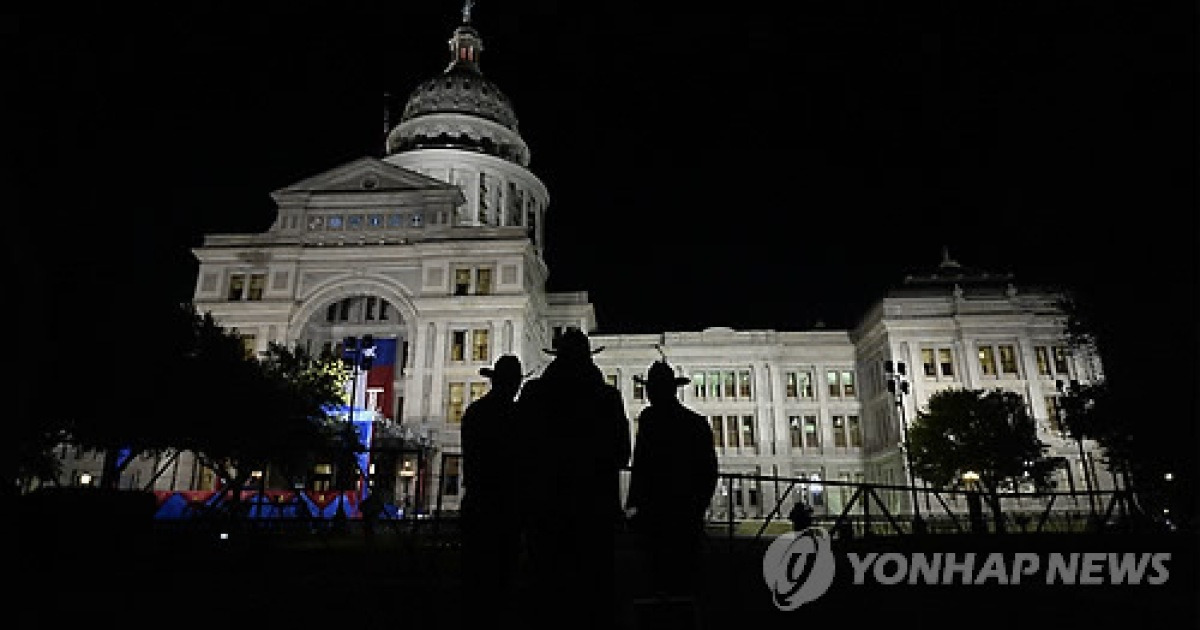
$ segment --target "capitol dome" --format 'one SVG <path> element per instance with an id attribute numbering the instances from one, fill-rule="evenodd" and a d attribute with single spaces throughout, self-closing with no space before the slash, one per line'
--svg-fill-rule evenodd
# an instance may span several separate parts
<path id="1" fill-rule="evenodd" d="M 389 134 L 387 144 L 388 154 L 424 148 L 453 148 L 485 153 L 525 166 L 529 163 L 529 149 L 517 131 L 518 121 L 509 99 L 494 83 L 484 77 L 479 68 L 479 57 L 483 49 L 482 40 L 474 28 L 465 23 L 457 28 L 449 41 L 451 61 L 443 73 L 418 85 L 410 95 L 403 110 L 400 122 Z"/>

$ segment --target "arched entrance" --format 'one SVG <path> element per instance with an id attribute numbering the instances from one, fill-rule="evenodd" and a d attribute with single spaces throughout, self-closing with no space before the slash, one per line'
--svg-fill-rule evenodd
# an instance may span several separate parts
<path id="1" fill-rule="evenodd" d="M 354 489 L 359 497 L 365 492 L 376 495 L 386 504 L 409 512 L 422 510 L 428 503 L 433 455 L 432 444 L 404 424 L 405 400 L 412 369 L 411 358 L 416 339 L 415 311 L 407 293 L 386 280 L 360 279 L 333 281 L 313 292 L 296 312 L 289 325 L 289 340 L 313 353 L 328 351 L 345 358 L 347 341 L 352 340 L 350 348 L 369 335 L 374 341 L 374 359 L 369 369 L 357 369 L 352 388 L 356 421 L 361 422 L 363 417 L 371 418 L 369 437 L 359 434 L 369 445 L 369 450 L 361 460 L 365 482 L 359 481 Z M 313 489 L 346 489 L 344 478 L 336 478 L 333 465 L 312 472 Z"/>

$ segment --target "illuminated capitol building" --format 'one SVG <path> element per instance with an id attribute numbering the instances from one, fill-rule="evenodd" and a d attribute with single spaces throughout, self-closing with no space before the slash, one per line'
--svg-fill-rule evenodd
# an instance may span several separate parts
<path id="1" fill-rule="evenodd" d="M 317 349 L 369 334 L 380 344 L 384 378 L 363 378 L 358 401 L 414 448 L 386 471 L 375 468 L 373 481 L 426 508 L 454 509 L 462 492 L 459 422 L 467 405 L 485 392 L 489 382 L 478 371 L 504 353 L 515 354 L 531 370 L 544 365 L 555 334 L 572 325 L 590 333 L 597 364 L 623 395 L 631 424 L 647 402 L 635 380 L 663 352 L 691 384 L 680 389 L 683 402 L 710 420 L 722 472 L 806 478 L 805 497 L 818 507 L 836 511 L 846 500 L 846 490 L 823 485 L 824 480 L 904 484 L 903 421 L 912 419 L 931 394 L 944 388 L 1005 389 L 1021 393 L 1039 422 L 1039 437 L 1070 464 L 1060 472 L 1059 489 L 1082 488 L 1080 451 L 1056 429 L 1056 380 L 1093 381 L 1101 376 L 1098 360 L 1067 351 L 1057 293 L 1016 285 L 1014 277 L 965 268 L 948 256 L 926 273 L 908 275 L 863 314 L 853 329 L 652 331 L 641 334 L 603 335 L 586 292 L 546 292 L 545 223 L 552 196 L 531 168 L 531 151 L 518 131 L 517 116 L 503 92 L 480 72 L 481 38 L 467 16 L 451 37 L 449 66 L 412 90 L 397 124 L 389 130 L 385 158 L 363 157 L 272 192 L 278 215 L 268 230 L 254 234 L 211 234 L 193 251 L 199 262 L 193 302 L 227 328 L 236 328 L 258 352 L 274 342 Z M 750 516 L 773 506 L 777 485 L 739 480 L 722 486 L 713 506 Z M 153 481 L 159 490 L 212 490 L 212 480 L 184 453 L 171 471 Z M 898 397 L 886 387 L 885 362 L 904 363 L 908 394 Z M 122 479 L 122 487 L 150 479 L 134 465 Z M 890 499 L 905 510 L 903 492 Z"/>

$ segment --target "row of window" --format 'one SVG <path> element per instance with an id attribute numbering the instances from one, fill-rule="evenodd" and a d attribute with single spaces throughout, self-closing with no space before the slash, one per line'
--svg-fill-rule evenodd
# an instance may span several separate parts
<path id="1" fill-rule="evenodd" d="M 692 372 L 690 390 L 693 399 L 703 401 L 745 401 L 754 399 L 752 371 L 748 369 L 723 370 L 699 369 Z M 791 371 L 785 373 L 785 396 L 789 399 L 815 400 L 813 373 L 809 371 Z M 854 372 L 849 370 L 829 370 L 826 374 L 827 390 L 830 398 L 853 398 L 856 393 Z M 633 398 L 638 401 L 645 401 L 644 387 L 634 379 L 633 384 Z M 618 386 L 618 376 L 614 373 L 607 373 L 606 378 L 611 385 Z"/>
<path id="2" fill-rule="evenodd" d="M 980 374 L 984 376 L 997 377 L 1002 375 L 1016 377 L 1020 375 L 1018 348 L 1013 344 L 998 344 L 996 345 L 982 345 L 977 348 L 977 357 Z M 948 347 L 925 347 L 920 350 L 923 375 L 927 378 L 936 379 L 957 379 L 953 350 Z M 1068 353 L 1066 347 L 1040 345 L 1033 348 L 1037 372 L 1041 376 L 1068 375 Z"/>
<path id="3" fill-rule="evenodd" d="M 490 295 L 493 290 L 493 270 L 489 267 L 461 267 L 454 270 L 452 294 L 456 296 L 475 295 Z"/>
<path id="4" fill-rule="evenodd" d="M 471 362 L 487 362 L 490 358 L 490 330 L 485 328 L 469 330 L 452 330 L 450 336 L 449 360 L 456 362 L 467 361 L 468 351 Z"/>
<path id="5" fill-rule="evenodd" d="M 817 415 L 789 416 L 789 425 L 790 447 L 795 448 L 822 448 L 822 435 L 820 419 Z M 830 420 L 830 428 L 834 447 L 862 447 L 863 443 L 862 429 L 859 415 L 831 415 Z"/>
<path id="6" fill-rule="evenodd" d="M 815 398 L 815 380 L 814 372 L 809 370 L 785 371 L 785 397 L 789 399 L 802 399 L 811 400 Z M 827 370 L 825 374 L 827 395 L 831 398 L 852 398 L 856 396 L 855 374 L 850 370 Z"/>
<path id="7" fill-rule="evenodd" d="M 460 423 L 467 407 L 473 402 L 481 397 L 487 392 L 489 384 L 485 381 L 453 381 L 448 384 L 447 419 L 449 423 L 456 424 Z"/>
<path id="8" fill-rule="evenodd" d="M 416 211 L 409 213 L 363 214 L 339 215 L 341 214 L 321 215 L 316 214 L 307 216 L 307 230 L 312 231 L 337 231 L 348 230 L 377 229 L 422 228 L 425 223 L 425 214 L 421 211 Z M 434 217 L 445 213 L 436 213 Z M 436 219 L 433 223 L 439 223 Z"/>
<path id="9" fill-rule="evenodd" d="M 744 370 L 697 370 L 692 373 L 692 392 L 695 398 L 701 400 L 748 400 L 753 398 L 751 378 L 751 372 L 748 368 Z"/>
<path id="10" fill-rule="evenodd" d="M 265 287 L 266 273 L 235 273 L 230 275 L 226 297 L 228 301 L 258 301 L 262 300 Z"/>
<path id="11" fill-rule="evenodd" d="M 708 417 L 713 433 L 714 446 L 719 449 L 726 448 L 755 448 L 756 440 L 753 415 L 716 415 Z"/>
<path id="12" fill-rule="evenodd" d="M 353 322 L 357 323 L 375 321 L 389 321 L 391 308 L 389 303 L 382 298 L 370 296 L 355 298 L 345 298 L 329 305 L 326 312 L 326 322 L 331 323 L 340 323 Z"/>

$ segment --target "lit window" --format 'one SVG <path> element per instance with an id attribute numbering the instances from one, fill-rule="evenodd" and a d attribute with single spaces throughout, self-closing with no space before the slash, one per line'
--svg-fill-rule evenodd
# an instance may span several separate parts
<path id="1" fill-rule="evenodd" d="M 1038 374 L 1043 376 L 1047 376 L 1051 375 L 1050 363 L 1049 348 L 1045 346 L 1037 346 L 1034 348 L 1035 354 L 1035 358 L 1037 366 Z"/>
<path id="2" fill-rule="evenodd" d="M 862 434 L 860 421 L 858 416 L 848 416 L 847 418 L 850 444 L 851 447 L 862 447 Z"/>
<path id="3" fill-rule="evenodd" d="M 801 421 L 799 416 L 789 416 L 789 424 L 790 444 L 792 448 L 799 448 L 803 445 L 802 438 L 803 435 L 801 427 Z"/>
<path id="4" fill-rule="evenodd" d="M 756 445 L 754 425 L 754 416 L 750 415 L 742 416 L 742 445 L 746 447 L 752 448 Z"/>
<path id="5" fill-rule="evenodd" d="M 247 300 L 256 301 L 262 300 L 266 275 L 262 273 L 258 273 L 250 275 L 249 288 L 247 295 Z"/>
<path id="6" fill-rule="evenodd" d="M 471 270 L 466 268 L 460 268 L 455 270 L 454 280 L 453 295 L 458 296 L 467 296 L 470 290 Z"/>
<path id="7" fill-rule="evenodd" d="M 487 268 L 481 268 L 476 270 L 476 277 L 475 294 L 480 295 L 489 295 L 492 290 L 492 270 Z"/>
<path id="8" fill-rule="evenodd" d="M 472 335 L 472 361 L 488 361 L 490 356 L 489 347 L 489 331 L 486 329 L 475 329 Z"/>
<path id="9" fill-rule="evenodd" d="M 788 398 L 797 398 L 799 394 L 798 381 L 799 375 L 795 372 L 788 372 L 785 376 L 785 396 Z"/>
<path id="10" fill-rule="evenodd" d="M 724 432 L 722 418 L 721 416 L 712 416 L 711 421 L 713 434 L 714 446 L 720 448 L 724 448 Z"/>
<path id="11" fill-rule="evenodd" d="M 844 397 L 854 397 L 856 393 L 854 374 L 852 371 L 842 371 L 841 375 L 842 393 Z"/>
<path id="12" fill-rule="evenodd" d="M 937 367 L 935 361 L 935 353 L 933 349 L 929 348 L 923 348 L 921 351 L 922 364 L 924 375 L 928 377 L 936 377 L 937 373 Z"/>
<path id="13" fill-rule="evenodd" d="M 1054 360 L 1054 369 L 1056 374 L 1065 375 L 1068 373 L 1068 368 L 1067 353 L 1065 348 L 1061 346 L 1053 346 Z"/>
<path id="14" fill-rule="evenodd" d="M 991 346 L 984 346 L 979 348 L 978 354 L 981 373 L 985 375 L 996 375 L 996 370 L 994 350 Z"/>
<path id="15" fill-rule="evenodd" d="M 727 445 L 732 448 L 735 448 L 739 446 L 739 433 L 738 420 L 737 416 L 726 416 Z"/>
<path id="16" fill-rule="evenodd" d="M 449 423 L 460 423 L 465 409 L 465 383 L 461 382 L 453 382 L 448 384 L 448 395 L 447 418 Z"/>
<path id="17" fill-rule="evenodd" d="M 818 448 L 820 445 L 820 439 L 818 427 L 818 421 L 816 416 L 804 416 L 804 446 L 807 448 Z"/>
<path id="18" fill-rule="evenodd" d="M 999 347 L 999 351 L 1001 370 L 1006 374 L 1018 374 L 1015 348 L 1011 345 L 1004 345 Z"/>
<path id="19" fill-rule="evenodd" d="M 742 370 L 738 372 L 738 397 L 745 399 L 750 399 L 752 395 L 751 374 L 749 370 Z"/>
<path id="20" fill-rule="evenodd" d="M 450 361 L 464 361 L 466 348 L 466 331 L 452 331 L 451 336 Z"/>
<path id="21" fill-rule="evenodd" d="M 833 433 L 834 447 L 843 447 L 843 448 L 847 446 L 847 437 L 844 417 L 837 415 L 831 417 L 831 422 Z"/>
<path id="22" fill-rule="evenodd" d="M 953 377 L 955 372 L 953 362 L 951 350 L 943 348 L 938 350 L 939 363 L 941 368 L 941 375 L 945 377 Z"/>
<path id="23" fill-rule="evenodd" d="M 731 371 L 722 371 L 723 393 L 723 397 L 727 399 L 732 399 L 736 398 L 735 376 L 735 372 Z"/>
<path id="24" fill-rule="evenodd" d="M 839 383 L 839 373 L 836 371 L 827 371 L 827 385 L 828 393 L 831 398 L 837 398 L 841 397 L 841 389 Z"/>
<path id="25" fill-rule="evenodd" d="M 488 386 L 488 382 L 479 381 L 470 383 L 470 396 L 469 401 L 473 402 L 479 399 L 487 392 Z"/>
<path id="26" fill-rule="evenodd" d="M 227 297 L 228 301 L 234 301 L 241 300 L 245 286 L 246 278 L 244 274 L 232 274 L 230 279 Z"/>

